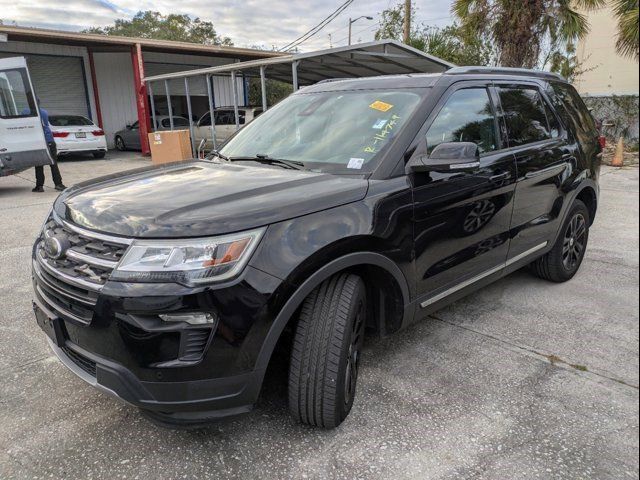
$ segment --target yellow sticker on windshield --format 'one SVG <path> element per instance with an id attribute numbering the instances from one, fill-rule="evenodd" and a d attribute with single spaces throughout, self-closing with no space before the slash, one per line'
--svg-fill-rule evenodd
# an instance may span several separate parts
<path id="1" fill-rule="evenodd" d="M 382 101 L 376 101 L 369 105 L 370 108 L 385 112 L 393 108 L 393 105 L 391 104 L 386 103 Z"/>

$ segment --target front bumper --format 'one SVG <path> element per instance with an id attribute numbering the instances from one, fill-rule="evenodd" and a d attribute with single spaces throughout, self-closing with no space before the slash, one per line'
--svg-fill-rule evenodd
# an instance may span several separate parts
<path id="1" fill-rule="evenodd" d="M 259 393 L 262 372 L 254 372 L 243 375 L 221 379 L 185 382 L 141 382 L 129 371 L 120 365 L 98 357 L 77 346 L 68 342 L 61 348 L 48 338 L 50 349 L 65 366 L 84 381 L 103 392 L 126 403 L 148 411 L 151 418 L 166 425 L 196 425 L 250 412 Z"/>

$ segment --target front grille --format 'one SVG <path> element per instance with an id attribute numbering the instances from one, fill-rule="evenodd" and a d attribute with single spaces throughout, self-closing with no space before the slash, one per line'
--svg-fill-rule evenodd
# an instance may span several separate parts
<path id="1" fill-rule="evenodd" d="M 79 367 L 84 371 L 94 377 L 96 376 L 96 363 L 83 355 L 65 346 L 61 347 L 61 348 L 66 355 Z"/>
<path id="2" fill-rule="evenodd" d="M 51 218 L 46 223 L 40 238 L 36 245 L 33 267 L 34 286 L 36 295 L 52 312 L 64 319 L 83 324 L 91 323 L 94 308 L 97 302 L 98 294 L 127 248 L 127 240 L 112 239 L 103 235 L 93 234 L 82 229 L 68 226 Z M 44 243 L 48 237 L 62 238 L 68 248 L 61 258 L 52 258 L 45 252 Z"/>
<path id="3" fill-rule="evenodd" d="M 107 281 L 110 274 L 126 251 L 127 246 L 126 239 L 119 243 L 118 239 L 106 240 L 100 235 L 94 235 L 90 232 L 60 224 L 52 217 L 45 225 L 43 231 L 43 240 L 49 236 L 61 236 L 67 239 L 70 245 L 65 255 L 58 259 L 53 259 L 46 256 L 42 247 L 42 242 L 39 246 L 39 251 L 42 255 L 42 260 L 57 271 L 62 273 L 68 277 L 85 282 L 92 286 L 99 287 Z"/>

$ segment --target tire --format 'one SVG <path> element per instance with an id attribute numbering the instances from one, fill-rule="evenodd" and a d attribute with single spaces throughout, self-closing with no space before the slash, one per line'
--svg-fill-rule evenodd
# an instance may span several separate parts
<path id="1" fill-rule="evenodd" d="M 106 153 L 107 152 L 100 151 L 98 152 L 93 152 L 92 154 L 95 159 L 102 159 L 105 157 Z"/>
<path id="2" fill-rule="evenodd" d="M 118 151 L 124 151 L 126 150 L 126 146 L 122 137 L 118 136 L 116 136 L 115 139 L 115 145 Z"/>
<path id="3" fill-rule="evenodd" d="M 563 225 L 557 240 L 552 249 L 542 257 L 533 262 L 530 266 L 534 274 L 543 279 L 560 283 L 571 279 L 577 272 L 583 260 L 588 242 L 590 220 L 589 211 L 584 203 L 576 199 Z"/>
<path id="4" fill-rule="evenodd" d="M 346 417 L 352 408 L 356 387 L 358 368 L 364 334 L 366 306 L 366 292 L 364 282 L 356 275 L 343 273 L 335 275 L 321 284 L 303 301 L 294 338 L 290 362 L 288 389 L 289 408 L 292 415 L 302 423 L 325 428 L 336 428 Z"/>

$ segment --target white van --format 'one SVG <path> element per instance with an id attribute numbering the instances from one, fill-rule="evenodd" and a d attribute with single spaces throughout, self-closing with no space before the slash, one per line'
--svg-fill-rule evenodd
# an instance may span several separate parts
<path id="1" fill-rule="evenodd" d="M 21 57 L 0 59 L 0 176 L 7 176 L 35 166 L 54 164 L 50 156 L 45 139 L 34 90 L 29 75 L 25 58 Z"/>

